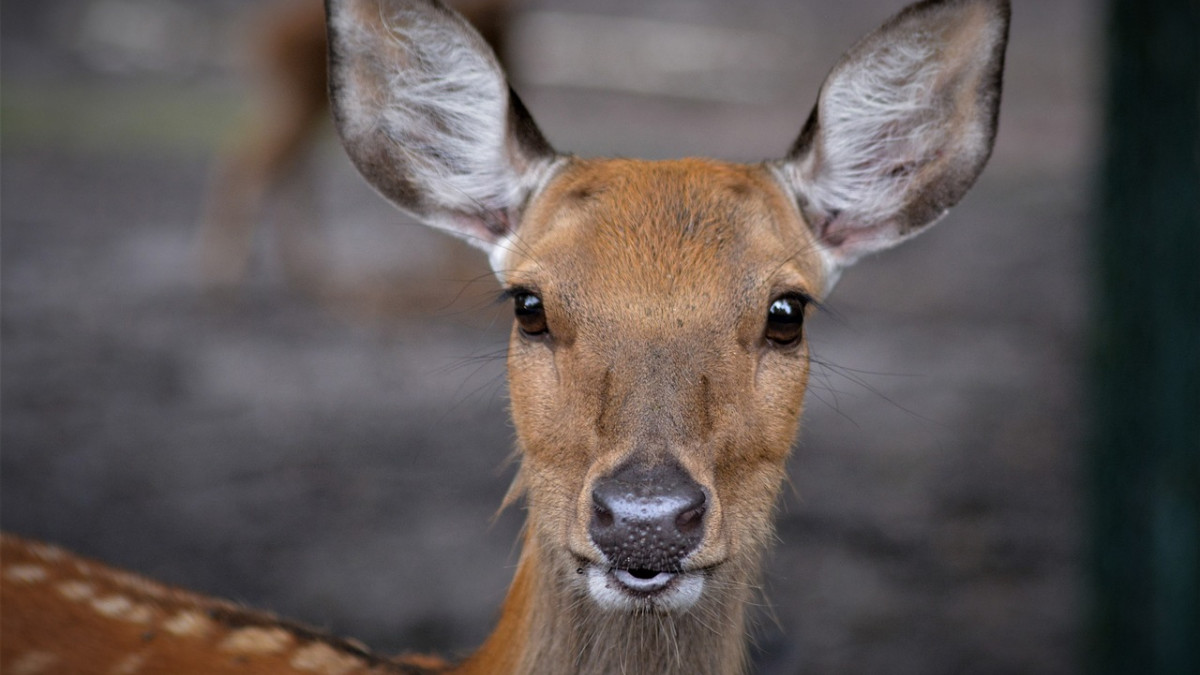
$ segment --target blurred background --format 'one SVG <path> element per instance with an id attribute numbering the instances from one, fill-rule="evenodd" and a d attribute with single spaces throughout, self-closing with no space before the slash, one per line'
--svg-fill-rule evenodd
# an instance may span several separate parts
<path id="1" fill-rule="evenodd" d="M 248 65 L 275 28 L 312 1 L 46 0 L 4 3 L 2 27 L 2 435 L 0 513 L 4 529 L 50 541 L 160 579 L 275 611 L 391 651 L 410 649 L 465 654 L 487 635 L 513 571 L 521 510 L 494 515 L 513 472 L 502 359 L 511 317 L 479 252 L 418 226 L 383 203 L 355 174 L 326 125 L 276 165 L 283 179 L 249 197 L 227 176 L 273 125 L 260 123 L 264 86 Z M 755 662 L 759 673 L 1079 673 L 1085 582 L 1081 471 L 1088 203 L 1098 156 L 1103 8 L 1098 0 L 1015 0 L 999 135 L 992 161 L 972 192 L 933 232 L 849 271 L 808 331 L 817 364 L 757 620 Z M 659 158 L 695 154 L 750 161 L 781 156 L 799 132 L 825 73 L 847 47 L 903 6 L 898 0 L 618 0 L 528 0 L 509 6 L 498 25 L 514 85 L 554 146 L 580 154 Z M 201 223 L 232 211 L 264 226 L 216 236 Z M 202 251 L 227 253 L 232 263 L 202 262 Z"/>

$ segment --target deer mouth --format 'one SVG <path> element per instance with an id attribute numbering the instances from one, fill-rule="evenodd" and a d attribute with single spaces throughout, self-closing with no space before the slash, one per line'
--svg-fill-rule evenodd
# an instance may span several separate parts
<path id="1" fill-rule="evenodd" d="M 676 573 L 644 569 L 614 569 L 609 572 L 609 576 L 628 591 L 632 593 L 648 594 L 661 592 L 669 586 L 679 574 Z"/>
<path id="2" fill-rule="evenodd" d="M 666 612 L 686 610 L 695 604 L 703 593 L 707 574 L 702 571 L 687 571 L 671 572 L 640 568 L 622 569 L 587 563 L 580 571 L 584 578 L 588 595 L 602 608 L 619 611 L 653 610 Z"/>

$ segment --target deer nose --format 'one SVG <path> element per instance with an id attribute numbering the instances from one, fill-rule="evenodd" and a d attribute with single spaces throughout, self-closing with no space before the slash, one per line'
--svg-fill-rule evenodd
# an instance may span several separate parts
<path id="1" fill-rule="evenodd" d="M 590 537 L 612 566 L 617 569 L 663 572 L 679 572 L 684 558 L 698 546 L 703 537 L 706 496 L 704 490 L 675 462 L 650 465 L 627 464 L 612 474 L 597 481 L 592 494 L 593 510 L 589 528 Z"/>

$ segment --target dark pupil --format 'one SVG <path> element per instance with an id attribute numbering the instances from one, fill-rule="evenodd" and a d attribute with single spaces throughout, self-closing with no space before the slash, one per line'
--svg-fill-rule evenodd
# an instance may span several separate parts
<path id="1" fill-rule="evenodd" d="M 526 334 L 535 335 L 545 333 L 547 329 L 542 301 L 538 296 L 531 293 L 519 293 L 514 298 L 514 312 L 519 326 Z"/>
<path id="2" fill-rule="evenodd" d="M 769 308 L 766 335 L 767 339 L 779 344 L 787 344 L 795 342 L 801 336 L 804 314 L 804 302 L 796 298 L 781 298 L 774 301 Z"/>

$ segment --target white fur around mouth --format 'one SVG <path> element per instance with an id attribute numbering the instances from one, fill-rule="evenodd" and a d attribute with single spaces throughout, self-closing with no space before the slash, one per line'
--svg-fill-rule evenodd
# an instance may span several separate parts
<path id="1" fill-rule="evenodd" d="M 616 569 L 610 573 L 615 580 L 631 591 L 643 593 L 654 593 L 666 588 L 677 575 L 673 573 L 663 572 L 657 572 L 650 576 L 641 573 L 635 574 L 632 570 Z"/>
<path id="2" fill-rule="evenodd" d="M 585 573 L 588 593 L 597 604 L 606 609 L 621 611 L 650 608 L 666 611 L 686 610 L 698 601 L 704 589 L 705 579 L 703 572 L 686 572 L 676 573 L 660 572 L 652 576 L 621 569 L 610 569 L 588 564 Z"/>

